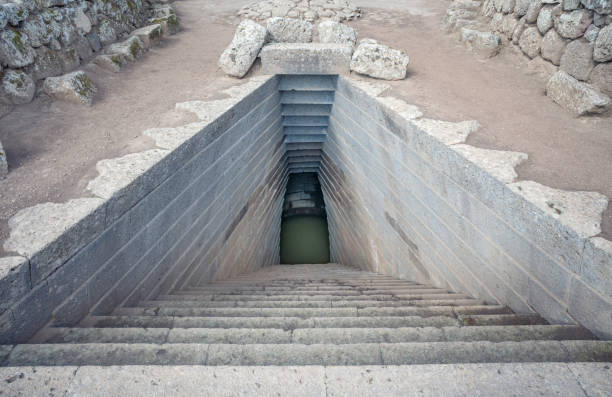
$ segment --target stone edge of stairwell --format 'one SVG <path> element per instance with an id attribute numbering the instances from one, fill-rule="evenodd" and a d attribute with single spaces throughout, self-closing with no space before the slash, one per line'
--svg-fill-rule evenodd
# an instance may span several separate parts
<path id="1" fill-rule="evenodd" d="M 194 101 L 203 104 L 214 104 L 207 109 L 208 116 L 201 112 L 197 115 L 200 120 L 195 129 L 193 124 L 166 129 L 168 133 L 178 131 L 177 138 L 173 139 L 171 149 L 156 148 L 111 159 L 100 160 L 96 167 L 100 174 L 90 181 L 89 189 L 93 196 L 72 199 L 64 203 L 42 203 L 21 210 L 9 220 L 10 236 L 2 243 L 9 256 L 0 258 L 0 290 L 5 291 L 0 309 L 0 322 L 10 324 L 14 322 L 11 311 L 33 293 L 40 293 L 51 286 L 45 285 L 49 276 L 54 274 L 74 255 L 98 237 L 136 203 L 157 187 L 182 164 L 180 159 L 188 155 L 194 137 L 206 134 L 221 126 L 233 107 L 238 106 L 261 87 L 276 79 L 276 76 L 255 76 L 250 79 L 220 91 L 229 98 L 220 100 Z M 193 111 L 188 108 L 184 110 L 177 105 L 177 111 Z"/>
<path id="2" fill-rule="evenodd" d="M 353 77 L 339 76 L 339 82 L 349 84 L 351 88 L 373 98 L 378 107 L 378 111 L 418 137 L 420 148 L 425 152 L 423 157 L 436 158 L 443 173 L 455 180 L 473 195 L 494 211 L 500 211 L 506 221 L 511 217 L 515 223 L 510 226 L 524 233 L 526 224 L 530 233 L 527 239 L 536 245 L 571 274 L 566 300 L 562 303 L 573 320 L 585 326 L 603 339 L 612 339 L 612 318 L 595 314 L 612 311 L 612 277 L 606 275 L 605 269 L 612 267 L 612 241 L 599 237 L 603 213 L 608 204 L 608 197 L 596 192 L 570 191 L 556 189 L 531 181 L 517 180 L 518 176 L 514 168 L 527 159 L 526 153 L 478 148 L 464 143 L 470 134 L 481 126 L 474 120 L 455 123 L 424 118 L 419 108 L 389 94 L 386 87 L 382 86 L 373 88 Z"/>

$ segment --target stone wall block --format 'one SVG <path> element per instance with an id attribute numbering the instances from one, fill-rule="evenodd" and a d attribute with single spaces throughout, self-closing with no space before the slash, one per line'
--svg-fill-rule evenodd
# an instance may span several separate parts
<path id="1" fill-rule="evenodd" d="M 589 82 L 597 88 L 604 94 L 612 98 L 612 62 L 607 63 L 601 63 L 595 66 L 591 73 L 589 78 Z"/>
<path id="2" fill-rule="evenodd" d="M 582 81 L 586 81 L 591 71 L 595 65 L 593 61 L 593 44 L 581 39 L 570 42 L 567 46 L 560 60 L 560 69 L 577 79 Z"/>
<path id="3" fill-rule="evenodd" d="M 565 38 L 571 39 L 575 39 L 583 35 L 587 28 L 593 21 L 593 12 L 583 9 L 579 9 L 569 12 L 564 12 L 559 17 L 554 19 L 555 27 L 560 35 Z"/>
<path id="4" fill-rule="evenodd" d="M 564 51 L 567 44 L 567 40 L 563 39 L 556 31 L 555 29 L 550 29 L 543 38 L 541 46 L 541 52 L 542 58 L 550 61 L 555 65 L 559 65 Z"/>
<path id="5" fill-rule="evenodd" d="M 537 27 L 531 27 L 526 29 L 525 29 L 519 40 L 519 45 L 522 51 L 530 58 L 534 58 L 540 53 L 540 49 L 542 40 L 542 37 Z"/>
<path id="6" fill-rule="evenodd" d="M 606 62 L 612 60 L 612 24 L 601 29 L 598 34 L 595 44 L 593 56 L 594 60 L 598 62 Z"/>
<path id="7" fill-rule="evenodd" d="M 557 103 L 563 107 L 569 110 L 578 116 L 593 113 L 605 113 L 610 105 L 610 98 L 600 93 L 590 85 L 579 81 L 563 71 L 559 71 L 553 75 L 547 84 L 546 89 L 546 94 Z"/>

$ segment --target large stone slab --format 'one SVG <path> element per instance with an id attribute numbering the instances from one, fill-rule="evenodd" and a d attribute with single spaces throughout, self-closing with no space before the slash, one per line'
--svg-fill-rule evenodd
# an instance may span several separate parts
<path id="1" fill-rule="evenodd" d="M 218 63 L 219 67 L 226 73 L 231 76 L 242 78 L 250 69 L 266 39 L 267 33 L 266 29 L 262 26 L 250 20 L 245 20 L 240 23 L 230 44 L 224 51 L 221 56 Z"/>
<path id="2" fill-rule="evenodd" d="M 350 65 L 352 49 L 351 46 L 333 43 L 278 43 L 264 46 L 260 54 L 262 63 L 263 73 L 268 74 L 348 74 Z"/>
<path id="3" fill-rule="evenodd" d="M 94 97 L 97 91 L 97 87 L 85 72 L 81 71 L 77 71 L 58 77 L 49 77 L 45 79 L 43 87 L 44 91 L 54 99 L 79 104 L 91 105 Z"/>
<path id="4" fill-rule="evenodd" d="M 460 144 L 453 146 L 453 149 L 461 154 L 466 158 L 500 180 L 505 183 L 511 183 L 515 181 L 517 177 L 515 167 L 528 158 L 527 154 L 518 152 L 493 150 L 474 147 L 469 145 Z"/>
<path id="5" fill-rule="evenodd" d="M 350 65 L 351 71 L 367 75 L 375 78 L 389 80 L 400 80 L 405 78 L 409 61 L 408 55 L 401 51 L 378 43 L 374 40 L 370 39 L 366 39 L 361 41 L 358 47 L 353 54 Z"/>
<path id="6" fill-rule="evenodd" d="M 602 113 L 606 112 L 611 103 L 610 98 L 600 93 L 588 84 L 579 81 L 563 71 L 559 71 L 550 78 L 547 84 L 546 89 L 547 96 L 551 97 L 555 102 L 579 116 L 590 113 Z"/>

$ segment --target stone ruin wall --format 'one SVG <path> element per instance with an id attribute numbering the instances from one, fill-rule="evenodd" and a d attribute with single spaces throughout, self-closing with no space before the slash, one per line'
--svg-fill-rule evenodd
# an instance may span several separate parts
<path id="1" fill-rule="evenodd" d="M 37 82 L 48 77 L 58 76 L 71 71 L 88 61 L 94 54 L 102 51 L 103 47 L 127 36 L 134 29 L 174 13 L 170 6 L 141 0 L 0 0 L 0 117 L 10 110 L 11 106 L 30 102 L 34 97 Z"/>
<path id="2" fill-rule="evenodd" d="M 487 0 L 481 1 L 455 0 L 447 11 L 445 23 L 447 30 L 453 31 L 465 28 L 489 31 L 495 36 L 499 37 L 499 45 L 489 45 L 493 51 L 488 55 L 495 55 L 501 46 L 515 46 L 531 60 L 540 59 L 551 75 L 559 70 L 563 71 L 580 82 L 586 83 L 607 96 L 612 96 L 612 1 L 608 0 Z"/>

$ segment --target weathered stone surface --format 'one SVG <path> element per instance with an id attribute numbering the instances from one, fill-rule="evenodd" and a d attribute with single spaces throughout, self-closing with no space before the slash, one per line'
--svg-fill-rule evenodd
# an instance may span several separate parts
<path id="1" fill-rule="evenodd" d="M 553 75 L 547 84 L 546 91 L 547 95 L 557 103 L 577 115 L 583 115 L 589 113 L 602 113 L 606 111 L 610 104 L 610 98 L 597 92 L 594 88 L 589 85 L 579 81 L 562 70 Z"/>
<path id="2" fill-rule="evenodd" d="M 549 29 L 553 27 L 554 24 L 553 19 L 553 11 L 555 7 L 549 5 L 545 6 L 541 9 L 537 19 L 537 27 L 541 34 L 545 34 Z"/>
<path id="3" fill-rule="evenodd" d="M 515 181 L 517 177 L 515 167 L 528 158 L 527 154 L 518 152 L 493 150 L 478 148 L 468 145 L 461 144 L 452 146 L 453 149 L 461 154 L 466 158 L 492 175 L 504 183 L 511 183 Z"/>
<path id="4" fill-rule="evenodd" d="M 10 67 L 17 68 L 23 67 L 33 63 L 35 54 L 33 49 L 30 45 L 28 36 L 24 33 L 20 32 L 15 29 L 6 29 L 1 31 L 0 32 L 0 63 L 6 64 Z"/>
<path id="5" fill-rule="evenodd" d="M 608 96 L 612 97 L 612 63 L 601 63 L 596 66 L 591 72 L 589 80 L 591 84 L 597 88 L 604 94 Z"/>
<path id="6" fill-rule="evenodd" d="M 92 27 L 91 21 L 84 11 L 83 8 L 77 8 L 74 15 L 73 20 L 76 27 L 78 29 L 85 33 L 89 33 L 91 31 Z"/>
<path id="7" fill-rule="evenodd" d="M 70 385 L 77 371 L 78 367 L 74 366 L 52 367 L 44 367 L 14 367 L 2 368 L 0 371 L 0 378 L 6 385 L 6 389 L 10 390 L 10 394 L 17 397 L 36 396 L 52 396 L 54 395 L 68 393 L 68 385 Z"/>
<path id="8" fill-rule="evenodd" d="M 352 71 L 370 76 L 376 78 L 388 80 L 395 80 L 404 79 L 406 76 L 409 59 L 408 55 L 403 52 L 381 44 L 365 43 L 361 42 L 355 51 L 351 59 L 350 67 Z"/>
<path id="9" fill-rule="evenodd" d="M 516 0 L 516 2 L 514 10 L 514 14 L 519 18 L 526 15 L 532 0 Z"/>
<path id="10" fill-rule="evenodd" d="M 559 220 L 563 224 L 576 232 L 580 237 L 585 238 L 599 234 L 601 231 L 601 227 L 602 214 L 608 204 L 608 198 L 600 193 L 583 191 L 568 191 L 551 188 L 532 181 L 521 181 L 508 185 L 512 190 L 526 199 L 548 215 Z"/>
<path id="11" fill-rule="evenodd" d="M 149 48 L 160 43 L 162 38 L 162 29 L 160 24 L 155 24 L 147 26 L 135 30 L 130 34 L 139 38 L 143 43 L 145 48 Z"/>
<path id="12" fill-rule="evenodd" d="M 498 35 L 488 32 L 482 32 L 465 28 L 461 28 L 461 41 L 477 52 L 486 56 L 489 57 L 496 55 L 500 49 L 500 38 Z"/>
<path id="13" fill-rule="evenodd" d="M 515 0 L 503 0 L 502 3 L 502 11 L 504 14 L 508 14 L 513 12 L 515 7 Z"/>
<path id="14" fill-rule="evenodd" d="M 74 253 L 74 249 L 81 246 L 86 233 L 100 232 L 104 222 L 104 211 L 97 211 L 104 201 L 97 198 L 83 198 L 71 200 L 65 203 L 44 203 L 21 210 L 9 220 L 10 235 L 4 244 L 4 250 L 11 252 L 15 252 L 27 258 L 36 259 L 35 268 L 32 276 L 33 284 L 38 283 Z M 81 221 L 92 214 L 94 215 L 86 225 L 74 226 Z"/>
<path id="15" fill-rule="evenodd" d="M 263 73 L 268 74 L 348 74 L 351 60 L 352 47 L 346 45 L 330 43 L 279 43 L 264 46 L 260 54 Z"/>
<path id="16" fill-rule="evenodd" d="M 477 131 L 480 126 L 478 122 L 474 120 L 471 120 L 459 122 L 450 122 L 425 118 L 413 121 L 414 124 L 421 129 L 434 137 L 444 144 L 449 145 L 464 143 L 470 133 Z"/>
<path id="17" fill-rule="evenodd" d="M 402 100 L 397 98 L 391 97 L 380 97 L 376 99 L 382 106 L 387 108 L 397 113 L 404 118 L 408 120 L 412 120 L 420 118 L 424 115 L 417 106 L 409 104 Z"/>
<path id="18" fill-rule="evenodd" d="M 480 2 L 469 0 L 454 0 L 448 7 L 443 22 L 443 24 L 447 32 L 452 32 L 463 27 L 473 25 L 478 16 L 478 11 L 480 6 Z M 492 12 L 494 13 L 496 9 L 492 8 Z M 490 11 L 482 11 L 486 13 Z"/>
<path id="19" fill-rule="evenodd" d="M 234 105 L 236 104 L 237 100 L 233 98 L 229 99 L 225 99 L 210 101 L 193 101 L 178 103 L 174 107 L 178 111 L 186 112 L 195 114 L 200 120 L 208 122 L 213 120 L 225 112 Z"/>
<path id="20" fill-rule="evenodd" d="M 535 23 L 537 20 L 543 4 L 541 0 L 532 0 L 530 3 L 526 15 L 525 13 L 527 23 Z"/>
<path id="21" fill-rule="evenodd" d="M 560 35 L 565 38 L 574 39 L 582 36 L 588 27 L 593 21 L 592 12 L 582 9 L 569 12 L 564 12 L 557 18 L 555 18 L 555 27 Z"/>
<path id="22" fill-rule="evenodd" d="M 103 46 L 113 43 L 117 38 L 117 34 L 111 22 L 107 19 L 101 21 L 97 28 L 97 35 L 100 41 Z"/>
<path id="23" fill-rule="evenodd" d="M 180 22 L 177 16 L 173 14 L 165 16 L 151 19 L 150 22 L 154 24 L 160 24 L 162 31 L 163 35 L 172 35 L 178 33 L 180 30 Z"/>
<path id="24" fill-rule="evenodd" d="M 241 78 L 247 73 L 255 60 L 266 39 L 266 29 L 262 26 L 250 20 L 245 20 L 240 23 L 237 29 L 231 43 L 222 54 L 218 63 L 225 73 L 229 75 Z"/>
<path id="25" fill-rule="evenodd" d="M 209 123 L 207 122 L 198 122 L 172 128 L 159 128 L 149 129 L 143 132 L 143 135 L 147 136 L 153 139 L 158 147 L 170 150 L 174 149 L 199 132 Z"/>
<path id="26" fill-rule="evenodd" d="M 45 79 L 43 86 L 45 93 L 56 100 L 60 100 L 78 104 L 84 104 L 91 105 L 97 90 L 96 86 L 86 73 L 82 71 L 77 71 L 57 77 L 49 77 Z"/>
<path id="27" fill-rule="evenodd" d="M 518 45 L 521 36 L 524 31 L 528 26 L 526 22 L 526 18 L 522 17 L 518 22 L 516 25 L 514 30 L 512 34 L 512 43 L 516 45 Z"/>
<path id="28" fill-rule="evenodd" d="M 535 74 L 541 76 L 544 80 L 548 81 L 552 76 L 554 74 L 558 71 L 558 67 L 543 58 L 538 56 L 528 61 L 526 70 L 530 74 Z"/>
<path id="29" fill-rule="evenodd" d="M 103 69 L 116 73 L 120 71 L 122 67 L 126 65 L 128 62 L 125 56 L 121 54 L 114 54 L 112 55 L 100 55 L 96 57 L 92 60 L 92 63 Z"/>
<path id="30" fill-rule="evenodd" d="M 3 147 L 1 141 L 0 144 L 0 179 L 2 179 L 6 177 L 8 173 L 8 166 L 6 154 Z"/>
<path id="31" fill-rule="evenodd" d="M 584 34 L 584 36 L 585 40 L 591 43 L 595 43 L 596 40 L 598 36 L 599 32 L 600 29 L 595 26 L 596 25 L 591 24 L 587 29 Z"/>
<path id="32" fill-rule="evenodd" d="M 30 289 L 30 276 L 28 260 L 24 257 L 20 256 L 13 256 L 9 257 L 4 257 L 0 258 L 0 314 L 6 311 L 13 304 L 27 293 Z"/>
<path id="33" fill-rule="evenodd" d="M 7 70 L 2 74 L 0 74 L 2 77 L 0 91 L 0 102 L 7 104 L 23 104 L 31 102 L 35 93 L 35 84 L 31 77 L 21 71 Z"/>
<path id="34" fill-rule="evenodd" d="M 510 40 L 511 40 L 515 29 L 518 23 L 518 20 L 511 14 L 507 14 L 509 15 L 505 15 L 502 21 L 501 28 L 501 32 Z"/>
<path id="35" fill-rule="evenodd" d="M 319 41 L 323 43 L 334 43 L 355 46 L 357 39 L 357 32 L 349 26 L 335 21 L 323 21 L 318 26 L 318 31 Z"/>
<path id="36" fill-rule="evenodd" d="M 565 11 L 569 11 L 574 10 L 578 8 L 580 4 L 580 0 L 562 0 L 561 2 L 563 10 Z"/>
<path id="37" fill-rule="evenodd" d="M 560 36 L 558 34 L 555 29 L 550 29 L 546 34 L 543 39 L 541 45 L 541 52 L 542 58 L 546 59 L 552 62 L 553 64 L 558 65 L 560 64 L 561 57 L 566 47 L 567 41 Z"/>
<path id="38" fill-rule="evenodd" d="M 560 60 L 560 69 L 566 72 L 573 77 L 579 80 L 586 81 L 591 71 L 595 65 L 592 58 L 593 50 L 593 44 L 582 40 L 574 40 L 568 44 Z"/>
<path id="39" fill-rule="evenodd" d="M 389 90 L 391 87 L 389 84 L 380 82 L 373 82 L 355 79 L 351 79 L 351 83 L 368 94 L 374 97 L 378 96 L 384 92 Z"/>
<path id="40" fill-rule="evenodd" d="M 490 22 L 489 27 L 493 32 L 502 32 L 502 28 L 504 17 L 505 16 L 501 13 L 496 13 L 493 17 Z"/>
<path id="41" fill-rule="evenodd" d="M 108 199 L 112 197 L 114 193 L 124 188 L 158 162 L 169 153 L 167 150 L 154 149 L 143 152 L 130 154 L 125 156 L 113 159 L 107 159 L 99 161 L 96 166 L 99 176 L 89 182 L 87 188 L 91 192 L 95 195 L 104 199 Z"/>
<path id="42" fill-rule="evenodd" d="M 598 62 L 606 62 L 612 60 L 612 25 L 608 25 L 599 31 L 595 44 L 593 56 L 594 60 Z"/>
<path id="43" fill-rule="evenodd" d="M 304 1 L 282 0 L 268 0 L 264 1 L 254 2 L 243 7 L 238 11 L 237 15 L 242 18 L 248 18 L 257 20 L 261 20 L 273 17 L 289 17 L 308 21 L 312 22 L 319 18 L 326 18 L 338 21 L 357 19 L 361 14 L 361 10 L 349 1 L 345 0 L 321 1 L 322 0 Z"/>
<path id="44" fill-rule="evenodd" d="M 519 45 L 521 49 L 528 57 L 533 58 L 537 56 L 540 52 L 542 37 L 536 27 L 531 27 L 526 29 L 525 29 L 519 40 Z"/>
<path id="45" fill-rule="evenodd" d="M 313 34 L 313 25 L 310 23 L 302 20 L 291 18 L 274 17 L 267 20 L 268 39 L 270 42 L 283 43 L 301 43 L 312 42 Z"/>
<path id="46" fill-rule="evenodd" d="M 612 14 L 612 3 L 608 0 L 581 0 L 582 5 L 586 8 L 594 11 L 600 14 Z"/>
<path id="47" fill-rule="evenodd" d="M 106 50 L 106 54 L 113 55 L 118 54 L 124 57 L 130 61 L 134 61 L 139 58 L 144 54 L 146 50 L 145 45 L 141 39 L 137 36 L 133 36 L 122 42 L 113 44 L 109 46 Z"/>

